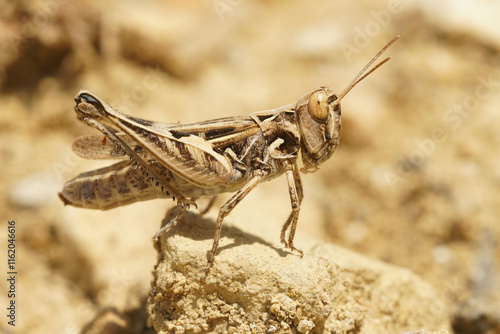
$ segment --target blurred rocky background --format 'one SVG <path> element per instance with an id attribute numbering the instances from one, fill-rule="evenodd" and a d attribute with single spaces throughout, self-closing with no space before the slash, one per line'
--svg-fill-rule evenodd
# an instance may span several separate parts
<path id="1" fill-rule="evenodd" d="M 6 333 L 79 333 L 102 321 L 137 334 L 146 330 L 145 302 L 149 292 L 156 255 L 151 240 L 172 202 L 156 200 L 103 212 L 63 207 L 57 196 L 64 182 L 81 172 L 110 164 L 102 161 L 85 161 L 71 152 L 71 142 L 79 135 L 97 133 L 75 120 L 73 96 L 81 89 L 90 89 L 118 109 L 138 117 L 167 122 L 192 122 L 226 116 L 242 115 L 291 103 L 316 86 L 327 85 L 339 93 L 383 45 L 398 34 L 402 37 L 385 53 L 393 59 L 352 90 L 343 102 L 343 132 L 340 147 L 317 173 L 302 176 L 305 194 L 297 234 L 321 240 L 412 271 L 433 287 L 437 296 L 424 312 L 447 314 L 456 334 L 500 333 L 499 297 L 500 175 L 500 55 L 500 2 L 485 0 L 302 1 L 227 0 L 185 1 L 0 0 L 0 212 L 2 229 L 6 232 L 9 219 L 17 222 L 18 319 L 15 329 L 0 321 L 0 330 Z M 225 219 L 249 234 L 267 234 L 279 249 L 279 231 L 291 208 L 285 179 L 279 179 L 259 186 Z M 2 251 L 6 252 L 6 233 L 1 233 Z M 214 220 L 218 210 L 212 209 L 206 216 Z M 6 293 L 1 293 L 0 305 L 7 305 Z M 219 206 L 229 197 L 225 194 L 218 199 Z M 7 272 L 5 255 L 1 272 Z"/>

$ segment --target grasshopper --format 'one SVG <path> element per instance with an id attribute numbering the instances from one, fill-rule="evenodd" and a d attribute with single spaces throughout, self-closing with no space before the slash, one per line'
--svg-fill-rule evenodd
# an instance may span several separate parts
<path id="1" fill-rule="evenodd" d="M 248 116 L 229 117 L 188 124 L 166 124 L 138 118 L 121 113 L 88 91 L 80 91 L 75 97 L 75 111 L 79 120 L 100 131 L 105 136 L 85 136 L 77 138 L 72 147 L 77 154 L 85 158 L 94 159 L 130 158 L 107 167 L 81 174 L 66 183 L 59 197 L 65 203 L 76 207 L 105 210 L 139 201 L 157 198 L 173 198 L 179 208 L 174 218 L 157 232 L 154 238 L 155 244 L 160 234 L 176 225 L 185 211 L 201 196 L 230 192 L 236 192 L 219 210 L 212 249 L 208 257 L 208 263 L 201 281 L 205 279 L 213 266 L 221 234 L 223 220 L 243 198 L 259 184 L 285 174 L 287 180 L 292 210 L 281 230 L 280 241 L 289 249 L 303 256 L 303 252 L 295 247 L 293 242 L 296 230 L 303 193 L 297 161 L 300 152 L 303 166 L 300 171 L 304 173 L 314 172 L 331 156 L 339 143 L 341 128 L 341 113 L 340 102 L 352 88 L 390 58 L 386 58 L 367 72 L 369 68 L 384 51 L 400 37 L 396 36 L 377 53 L 338 96 L 329 87 L 320 87 L 302 96 L 296 104 L 290 104 L 274 109 L 252 113 Z"/>

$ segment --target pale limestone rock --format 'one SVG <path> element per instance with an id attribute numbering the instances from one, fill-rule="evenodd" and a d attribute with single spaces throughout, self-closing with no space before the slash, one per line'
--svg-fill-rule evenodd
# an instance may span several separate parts
<path id="1" fill-rule="evenodd" d="M 242 231 L 226 223 L 214 267 L 205 284 L 200 284 L 200 279 L 206 265 L 207 253 L 211 249 L 214 226 L 213 219 L 203 219 L 194 214 L 188 212 L 180 223 L 171 232 L 161 236 L 161 249 L 148 304 L 149 324 L 160 333 L 347 333 L 418 333 L 422 330 L 449 330 L 446 310 L 437 311 L 431 307 L 438 299 L 431 287 L 408 270 L 395 267 L 319 241 L 300 241 L 305 254 L 302 259 L 265 239 Z"/>

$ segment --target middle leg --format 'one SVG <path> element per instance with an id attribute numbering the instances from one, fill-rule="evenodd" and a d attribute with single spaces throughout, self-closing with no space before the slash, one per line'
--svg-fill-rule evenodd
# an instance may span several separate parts
<path id="1" fill-rule="evenodd" d="M 217 219 L 213 245 L 212 249 L 208 258 L 208 263 L 206 268 L 204 272 L 204 276 L 201 278 L 201 282 L 204 283 L 205 279 L 208 275 L 214 263 L 215 256 L 218 248 L 219 242 L 221 236 L 222 222 L 223 220 L 234 208 L 251 190 L 253 190 L 262 179 L 265 174 L 261 171 L 256 171 L 253 178 L 234 195 L 223 205 L 219 211 L 218 217 Z"/>

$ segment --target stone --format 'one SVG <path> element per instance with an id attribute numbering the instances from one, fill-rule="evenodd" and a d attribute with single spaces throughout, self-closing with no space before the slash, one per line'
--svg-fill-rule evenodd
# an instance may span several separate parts
<path id="1" fill-rule="evenodd" d="M 161 234 L 159 257 L 147 306 L 150 326 L 160 333 L 291 333 L 396 333 L 427 330 L 450 330 L 446 310 L 431 308 L 438 297 L 430 286 L 410 271 L 383 263 L 327 243 L 301 238 L 300 243 L 305 255 L 301 258 L 262 236 L 246 233 L 225 221 L 215 264 L 205 283 L 199 283 L 207 262 L 207 255 L 212 245 L 215 225 L 213 219 L 203 218 L 187 211 L 182 220 L 168 233 Z M 173 215 L 170 211 L 165 222 Z"/>

